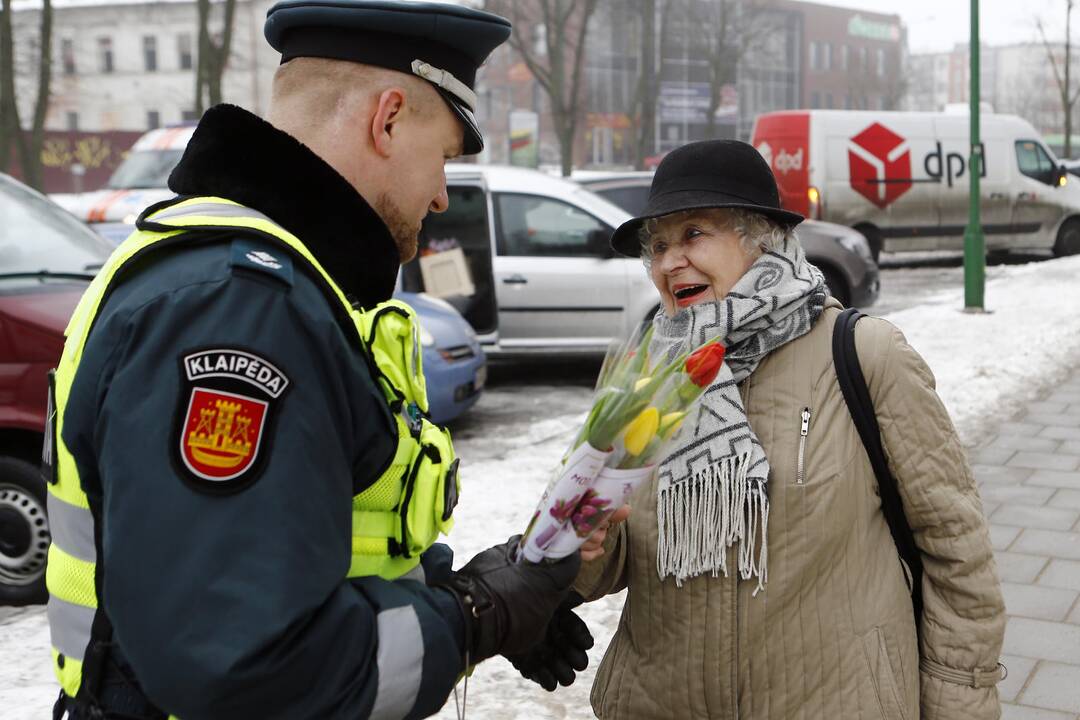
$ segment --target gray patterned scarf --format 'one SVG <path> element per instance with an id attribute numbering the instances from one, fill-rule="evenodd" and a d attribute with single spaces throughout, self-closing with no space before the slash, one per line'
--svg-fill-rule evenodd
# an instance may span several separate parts
<path id="1" fill-rule="evenodd" d="M 738 570 L 743 580 L 757 576 L 759 591 L 767 582 L 768 462 L 762 447 L 749 423 L 736 385 L 751 374 L 768 353 L 808 332 L 822 311 L 827 291 L 820 270 L 808 263 L 799 242 L 790 234 L 781 247 L 759 257 L 723 300 L 689 307 L 668 318 L 661 309 L 654 319 L 649 357 L 673 360 L 679 353 L 718 338 L 727 350 L 721 371 L 691 409 L 686 422 L 673 440 L 673 452 L 659 465 L 657 509 L 659 532 L 657 567 L 660 579 L 672 575 L 679 586 L 688 578 L 706 573 L 727 575 L 728 548 L 738 544 Z"/>

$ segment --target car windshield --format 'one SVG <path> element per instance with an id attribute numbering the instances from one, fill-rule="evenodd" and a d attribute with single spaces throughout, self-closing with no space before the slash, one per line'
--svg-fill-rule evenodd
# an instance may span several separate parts
<path id="1" fill-rule="evenodd" d="M 167 188 L 169 175 L 180 159 L 183 152 L 182 148 L 170 150 L 145 150 L 133 152 L 117 167 L 107 184 L 107 188 L 114 189 Z"/>
<path id="2" fill-rule="evenodd" d="M 0 174 L 0 275 L 23 273 L 68 273 L 83 274 L 97 270 L 108 256 L 110 248 L 104 240 L 54 203 L 8 178 Z"/>
<path id="3" fill-rule="evenodd" d="M 629 219 L 628 213 L 617 205 L 586 188 L 579 186 L 574 191 L 574 197 L 579 208 L 594 214 L 600 219 L 613 227 L 617 227 Z"/>
<path id="4" fill-rule="evenodd" d="M 585 185 L 590 190 L 635 216 L 640 216 L 646 208 L 650 191 L 650 183 L 627 185 L 598 189 Z"/>

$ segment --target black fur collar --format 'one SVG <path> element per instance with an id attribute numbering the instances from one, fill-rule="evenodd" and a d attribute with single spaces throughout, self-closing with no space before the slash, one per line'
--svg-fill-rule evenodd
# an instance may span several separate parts
<path id="1" fill-rule="evenodd" d="M 302 143 L 246 110 L 223 103 L 206 111 L 169 181 L 170 188 L 179 195 L 209 195 L 227 198 L 262 212 L 300 238 L 348 297 L 367 309 L 391 297 L 399 266 L 397 246 L 381 218 L 344 178 Z"/>

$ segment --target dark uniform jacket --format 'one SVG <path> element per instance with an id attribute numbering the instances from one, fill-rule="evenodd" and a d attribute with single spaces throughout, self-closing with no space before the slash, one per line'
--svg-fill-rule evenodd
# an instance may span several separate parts
<path id="1" fill-rule="evenodd" d="M 63 420 L 63 437 L 76 462 L 100 532 L 98 583 L 118 648 L 152 703 L 187 720 L 203 717 L 359 718 L 372 713 L 422 718 L 440 708 L 461 670 L 462 618 L 452 595 L 414 580 L 346 579 L 351 556 L 351 496 L 373 483 L 394 453 L 396 437 L 392 418 L 358 347 L 308 269 L 268 239 L 242 232 L 197 235 L 148 254 L 120 278 L 98 316 L 74 380 Z M 238 107 L 217 106 L 206 113 L 169 184 L 177 194 L 226 197 L 264 213 L 300 238 L 352 301 L 367 308 L 391 296 L 398 267 L 397 246 L 379 217 L 341 176 L 298 141 Z M 268 403 L 253 467 L 237 485 L 199 483 L 176 450 L 190 403 L 184 360 L 203 350 L 237 351 L 270 364 L 289 380 L 286 390 Z M 437 545 L 424 560 L 429 576 L 449 569 L 449 549 Z"/>

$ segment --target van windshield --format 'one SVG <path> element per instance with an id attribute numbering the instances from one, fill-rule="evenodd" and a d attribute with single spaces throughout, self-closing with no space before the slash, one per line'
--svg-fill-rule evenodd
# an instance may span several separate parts
<path id="1" fill-rule="evenodd" d="M 167 189 L 169 175 L 182 156 L 183 149 L 172 149 L 170 150 L 147 150 L 132 152 L 116 169 L 107 184 L 108 189 Z"/>

